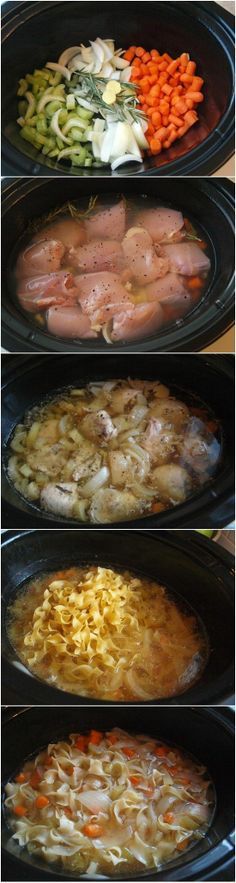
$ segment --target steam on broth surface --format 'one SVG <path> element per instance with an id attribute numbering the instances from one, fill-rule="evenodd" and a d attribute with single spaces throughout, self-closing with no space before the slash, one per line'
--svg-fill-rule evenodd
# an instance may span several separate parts
<path id="1" fill-rule="evenodd" d="M 106 523 L 124 521 L 159 512 L 182 503 L 213 476 L 219 462 L 221 450 L 217 422 L 206 409 L 188 405 L 171 395 L 169 389 L 158 381 L 130 380 L 90 383 L 82 389 L 68 389 L 60 393 L 51 401 L 36 407 L 26 414 L 23 422 L 16 426 L 10 443 L 11 455 L 8 462 L 8 475 L 18 491 L 28 500 L 35 502 L 43 509 L 58 516 L 96 523 Z"/>
<path id="2" fill-rule="evenodd" d="M 171 324 L 180 322 L 199 302 L 206 290 L 211 265 L 204 236 L 180 210 L 158 204 L 157 200 L 146 197 L 113 200 L 113 203 L 94 198 L 87 210 L 83 200 L 76 205 L 69 203 L 60 211 L 52 212 L 47 221 L 39 224 L 39 229 L 25 241 L 17 258 L 15 271 L 16 297 L 22 308 L 37 327 L 59 338 L 84 339 L 104 338 L 110 344 L 121 341 L 141 339 L 158 333 Z"/>
<path id="3" fill-rule="evenodd" d="M 207 661 L 208 650 L 206 638 L 193 612 L 187 608 L 183 610 L 161 585 L 144 577 L 138 578 L 128 572 L 120 573 L 110 569 L 94 566 L 85 568 L 76 567 L 38 578 L 30 582 L 9 607 L 8 616 L 8 636 L 22 662 L 40 678 L 52 686 L 78 694 L 104 700 L 139 701 L 176 695 L 187 690 L 200 675 Z"/>
<path id="4" fill-rule="evenodd" d="M 108 734 L 92 729 L 88 735 L 75 733 L 59 742 L 52 743 L 32 760 L 27 761 L 14 780 L 7 784 L 5 804 L 14 839 L 31 853 L 50 863 L 58 862 L 67 872 L 88 872 L 92 879 L 101 873 L 110 878 L 122 873 L 131 877 L 150 868 L 159 868 L 169 860 L 184 857 L 186 849 L 206 834 L 212 815 L 213 789 L 205 767 L 175 746 L 167 745 L 145 735 L 131 735 L 116 727 Z"/>

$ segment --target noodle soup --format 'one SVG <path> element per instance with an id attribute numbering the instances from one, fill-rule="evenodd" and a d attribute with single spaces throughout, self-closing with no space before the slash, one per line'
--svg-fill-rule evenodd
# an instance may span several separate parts
<path id="1" fill-rule="evenodd" d="M 8 635 L 12 645 L 25 666 L 37 676 L 52 686 L 76 694 L 102 700 L 134 702 L 163 698 L 184 692 L 199 678 L 207 661 L 208 653 L 207 639 L 202 627 L 190 608 L 177 604 L 164 587 L 143 577 L 139 578 L 127 572 L 121 573 L 101 567 L 75 568 L 61 571 L 31 581 L 11 605 L 8 612 Z"/>
<path id="2" fill-rule="evenodd" d="M 7 784 L 5 805 L 14 840 L 22 847 L 49 863 L 59 862 L 65 872 L 86 873 L 93 879 L 100 874 L 110 877 L 120 874 L 127 876 L 154 868 L 158 869 L 169 860 L 184 857 L 186 850 L 206 834 L 212 816 L 213 802 L 213 789 L 205 767 L 181 750 L 144 735 L 135 736 L 116 728 L 107 734 L 93 729 L 88 735 L 75 733 L 63 741 L 52 743 L 32 760 L 27 761 L 14 779 Z"/>
<path id="3" fill-rule="evenodd" d="M 93 523 L 108 523 L 132 520 L 141 516 L 159 512 L 184 502 L 197 490 L 205 485 L 215 473 L 220 460 L 221 443 L 218 423 L 206 408 L 188 404 L 171 394 L 169 388 L 158 381 L 147 381 L 126 379 L 87 384 L 83 389 L 67 389 L 59 393 L 53 400 L 32 409 L 16 427 L 10 441 L 11 455 L 8 462 L 8 476 L 23 497 L 55 516 Z"/>

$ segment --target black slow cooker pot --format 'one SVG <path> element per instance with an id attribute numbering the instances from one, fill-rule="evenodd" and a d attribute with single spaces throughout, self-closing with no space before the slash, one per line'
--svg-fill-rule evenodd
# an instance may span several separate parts
<path id="1" fill-rule="evenodd" d="M 84 352 L 97 351 L 101 352 L 166 351 L 174 352 L 200 350 L 205 348 L 234 323 L 234 184 L 226 179 L 211 180 L 190 179 L 186 188 L 182 179 L 145 179 L 145 194 L 183 211 L 193 222 L 199 224 L 208 242 L 211 267 L 208 287 L 201 301 L 185 319 L 178 320 L 162 331 L 140 341 L 108 345 L 103 339 L 73 341 L 54 337 L 36 327 L 30 316 L 22 312 L 17 301 L 13 296 L 8 272 L 16 257 L 16 248 L 22 249 L 22 236 L 31 220 L 43 216 L 57 206 L 71 200 L 91 196 L 91 182 L 85 179 L 62 178 L 58 180 L 45 178 L 36 181 L 32 179 L 8 179 L 2 186 L 2 344 L 8 351 L 45 352 Z M 122 182 L 122 191 L 129 197 L 143 194 L 144 186 L 141 180 L 132 178 Z M 111 178 L 106 181 L 105 192 L 116 196 L 120 192 L 121 182 Z M 104 194 L 103 178 L 95 178 L 92 186 L 93 194 Z"/>
<path id="2" fill-rule="evenodd" d="M 2 682 L 6 703 L 18 702 L 48 705 L 108 705 L 112 703 L 98 701 L 59 690 L 47 685 L 28 673 L 19 662 L 7 635 L 8 608 L 26 581 L 39 575 L 63 567 L 97 564 L 119 569 L 126 569 L 164 584 L 176 597 L 192 608 L 206 637 L 209 653 L 207 664 L 199 680 L 183 693 L 165 700 L 148 701 L 148 705 L 206 705 L 228 701 L 234 691 L 234 558 L 219 546 L 193 532 L 185 531 L 153 531 L 152 535 L 146 531 L 114 531 L 84 532 L 80 534 L 74 530 L 56 531 L 36 530 L 24 532 L 9 531 L 4 537 L 2 548 L 2 656 Z"/>
<path id="3" fill-rule="evenodd" d="M 125 165 L 116 172 L 116 176 L 129 175 L 207 175 L 212 174 L 232 155 L 234 147 L 234 116 L 233 93 L 234 61 L 234 17 L 214 2 L 159 2 L 145 2 L 145 6 L 139 3 L 115 2 L 52 2 L 25 2 L 5 3 L 3 11 L 3 48 L 2 52 L 3 68 L 3 175 L 63 175 L 108 176 L 112 173 L 108 167 L 85 170 L 57 164 L 40 154 L 21 138 L 16 121 L 18 114 L 16 94 L 18 81 L 24 74 L 42 66 L 49 60 L 56 60 L 64 48 L 82 42 L 86 44 L 97 36 L 114 38 L 117 46 L 144 45 L 147 49 L 157 47 L 161 52 L 168 51 L 176 58 L 185 49 L 197 63 L 197 71 L 205 80 L 204 92 L 206 100 L 200 106 L 199 121 L 179 142 L 159 156 L 145 159 L 141 166 L 137 163 Z"/>
<path id="4" fill-rule="evenodd" d="M 201 527 L 212 528 L 223 527 L 230 523 L 234 516 L 234 450 L 233 427 L 234 377 L 234 360 L 232 356 L 174 355 L 146 355 L 137 354 L 134 361 L 128 356 L 95 355 L 79 356 L 2 356 L 2 387 L 3 474 L 2 483 L 2 527 L 64 527 L 74 526 L 79 528 L 122 527 Z M 167 384 L 175 395 L 185 398 L 199 397 L 214 413 L 220 421 L 223 435 L 223 449 L 221 463 L 215 476 L 211 481 L 184 503 L 157 515 L 150 515 L 137 520 L 108 525 L 90 525 L 70 519 L 64 520 L 41 510 L 35 505 L 25 500 L 8 480 L 6 466 L 9 454 L 8 444 L 10 435 L 27 410 L 47 397 L 51 397 L 63 387 L 84 384 L 90 381 L 106 380 L 120 377 L 158 379 Z"/>
<path id="5" fill-rule="evenodd" d="M 3 712 L 2 738 L 3 744 L 3 789 L 9 778 L 13 777 L 27 756 L 40 750 L 51 741 L 59 740 L 74 731 L 85 732 L 91 728 L 98 728 L 103 731 L 119 726 L 133 733 L 144 733 L 168 741 L 191 753 L 207 767 L 214 783 L 216 792 L 216 811 L 206 837 L 199 841 L 184 855 L 168 863 L 161 871 L 151 870 L 135 875 L 135 880 L 164 881 L 181 881 L 234 880 L 233 854 L 234 798 L 234 734 L 233 715 L 229 709 L 220 712 L 217 708 L 200 709 L 194 708 L 173 709 L 165 708 L 145 708 L 145 722 L 140 714 L 140 708 L 118 709 L 114 707 L 105 709 L 85 708 L 81 710 L 55 708 L 51 709 L 41 708 L 12 709 Z M 30 856 L 11 840 L 9 829 L 3 816 L 2 846 L 3 850 L 3 879 L 15 881 L 32 880 L 43 881 L 87 879 L 84 875 L 73 877 L 68 873 L 64 875 L 52 865 L 46 866 L 39 858 Z M 119 881 L 130 879 L 117 873 L 115 879 Z"/>

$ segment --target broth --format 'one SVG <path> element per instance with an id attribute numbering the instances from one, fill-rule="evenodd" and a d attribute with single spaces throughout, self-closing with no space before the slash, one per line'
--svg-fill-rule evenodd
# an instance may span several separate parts
<path id="1" fill-rule="evenodd" d="M 153 867 L 158 869 L 169 860 L 184 857 L 186 849 L 206 834 L 212 815 L 211 783 L 205 767 L 174 746 L 166 745 L 144 735 L 135 736 L 116 728 L 109 733 L 93 730 L 87 735 L 75 733 L 60 742 L 52 743 L 32 760 L 27 761 L 14 780 L 7 784 L 5 804 L 14 839 L 31 853 L 42 857 L 45 862 L 59 862 L 67 872 L 87 872 L 92 879 L 101 873 L 111 878 L 122 872 L 129 877 Z"/>
<path id="2" fill-rule="evenodd" d="M 37 578 L 29 583 L 10 606 L 8 612 L 8 636 L 21 661 L 40 678 L 55 687 L 84 696 L 113 701 L 127 701 L 150 700 L 175 695 L 186 690 L 199 678 L 207 660 L 208 650 L 206 638 L 196 618 L 188 608 L 183 610 L 161 585 L 144 577 L 138 578 L 128 572 L 122 574 L 102 567 L 74 568 Z"/>
<path id="3" fill-rule="evenodd" d="M 169 389 L 157 381 L 117 380 L 89 384 L 82 389 L 68 389 L 46 404 L 33 409 L 15 429 L 10 443 L 11 453 L 8 463 L 8 475 L 18 491 L 27 499 L 35 502 L 43 509 L 65 519 L 70 518 L 96 523 L 106 523 L 124 521 L 164 510 L 183 502 L 212 477 L 219 463 L 221 449 L 217 421 L 203 408 L 190 406 L 171 395 Z"/>
<path id="4" fill-rule="evenodd" d="M 140 339 L 159 333 L 171 324 L 180 322 L 199 303 L 206 291 L 211 266 L 205 234 L 178 210 L 158 204 L 158 200 L 147 197 L 125 198 L 120 196 L 118 201 L 112 203 L 96 198 L 90 200 L 91 208 L 85 208 L 85 201 L 69 204 L 48 216 L 52 221 L 42 221 L 34 235 L 27 236 L 18 255 L 15 270 L 15 288 L 17 300 L 29 319 L 39 328 L 56 337 L 66 339 L 92 339 L 103 338 L 108 343 Z"/>

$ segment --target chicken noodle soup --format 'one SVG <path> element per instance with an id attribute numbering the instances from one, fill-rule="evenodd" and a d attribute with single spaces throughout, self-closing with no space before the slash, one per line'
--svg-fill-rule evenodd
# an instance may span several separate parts
<path id="1" fill-rule="evenodd" d="M 17 489 L 28 501 L 34 501 L 43 509 L 58 516 L 96 523 L 119 522 L 158 512 L 183 502 L 197 489 L 205 484 L 214 473 L 220 458 L 220 442 L 217 436 L 217 423 L 205 410 L 188 406 L 170 394 L 169 389 L 157 381 L 115 380 L 88 384 L 82 389 L 66 389 L 53 400 L 33 409 L 15 429 L 10 443 L 11 453 L 8 464 L 8 474 Z"/>
<path id="2" fill-rule="evenodd" d="M 156 200 L 141 197 L 98 206 L 92 200 L 91 209 L 81 211 L 72 204 L 68 204 L 67 214 L 58 217 L 56 210 L 54 220 L 40 228 L 23 246 L 16 263 L 16 296 L 22 308 L 38 327 L 59 338 L 96 339 L 102 336 L 109 343 L 143 338 L 158 333 L 172 323 L 177 323 L 196 306 L 205 291 L 210 269 L 210 260 L 206 252 L 207 243 L 180 211 L 157 204 Z"/>
<path id="3" fill-rule="evenodd" d="M 207 640 L 196 618 L 188 608 L 183 610 L 160 584 L 144 578 L 138 578 L 128 572 L 122 574 L 102 567 L 74 568 L 37 578 L 28 584 L 11 605 L 8 614 L 8 633 L 10 640 L 22 662 L 39 677 L 51 685 L 74 693 L 99 699 L 133 701 L 165 697 L 184 692 L 200 675 L 207 660 Z"/>
<path id="4" fill-rule="evenodd" d="M 87 735 L 75 733 L 63 741 L 52 743 L 33 760 L 27 761 L 14 780 L 7 783 L 5 804 L 11 827 L 14 831 L 13 838 L 22 848 L 50 863 L 60 862 L 65 872 L 87 872 L 93 878 L 100 874 L 111 877 L 119 873 L 129 874 L 143 872 L 149 868 L 159 868 L 169 860 L 184 857 L 186 849 L 205 836 L 212 816 L 212 796 L 213 790 L 205 767 L 178 748 L 167 745 L 145 735 L 134 736 L 115 727 L 109 734 L 93 730 Z"/>

